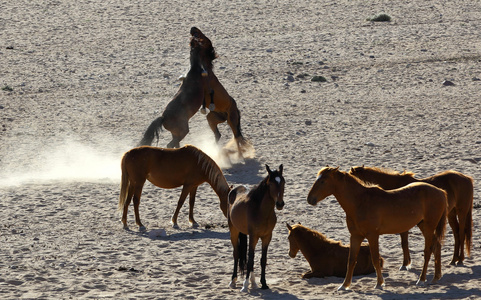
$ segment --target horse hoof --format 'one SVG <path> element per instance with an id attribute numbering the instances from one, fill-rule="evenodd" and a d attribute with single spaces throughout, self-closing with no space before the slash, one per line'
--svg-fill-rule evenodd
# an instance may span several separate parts
<path id="1" fill-rule="evenodd" d="M 230 288 L 235 288 L 236 286 L 236 280 L 235 279 L 231 281 L 229 285 Z"/>
<path id="2" fill-rule="evenodd" d="M 421 279 L 419 279 L 416 284 L 417 286 L 421 286 L 421 287 L 425 286 L 425 282 L 420 280 Z"/>
<path id="3" fill-rule="evenodd" d="M 261 289 L 265 289 L 263 290 L 268 289 L 270 288 L 266 285 L 262 285 Z"/>
<path id="4" fill-rule="evenodd" d="M 385 285 L 384 283 L 380 284 L 376 284 L 375 289 L 383 290 L 383 289 Z"/>
<path id="5" fill-rule="evenodd" d="M 139 231 L 141 232 L 145 232 L 146 231 L 146 227 L 142 225 L 143 226 L 139 226 Z"/>
<path id="6" fill-rule="evenodd" d="M 216 110 L 215 109 L 215 104 L 211 103 L 209 106 L 209 110 L 212 111 Z"/>
<path id="7" fill-rule="evenodd" d="M 198 223 L 194 221 L 195 222 L 189 222 L 191 227 L 194 228 L 198 228 L 199 226 L 199 224 Z"/>
<path id="8" fill-rule="evenodd" d="M 248 292 L 248 288 L 244 287 L 239 291 L 247 293 Z"/>
<path id="9" fill-rule="evenodd" d="M 351 289 L 349 288 L 351 287 L 342 285 L 336 290 L 341 291 L 348 291 Z"/>
<path id="10" fill-rule="evenodd" d="M 399 270 L 403 271 L 404 270 L 409 271 L 411 268 L 411 264 L 407 265 L 404 265 L 399 268 Z"/>
<path id="11" fill-rule="evenodd" d="M 205 108 L 201 108 L 200 111 L 201 113 L 205 115 L 206 113 L 206 109 Z"/>

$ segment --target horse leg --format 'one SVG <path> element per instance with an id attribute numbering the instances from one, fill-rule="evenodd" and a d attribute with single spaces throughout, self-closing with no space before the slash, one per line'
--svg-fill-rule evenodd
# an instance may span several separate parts
<path id="1" fill-rule="evenodd" d="M 215 139 L 216 143 L 220 140 L 221 136 L 221 135 L 217 127 L 217 125 L 227 120 L 226 119 L 223 115 L 214 111 L 212 111 L 208 113 L 207 116 L 208 123 L 215 136 Z"/>
<path id="2" fill-rule="evenodd" d="M 143 232 L 144 231 L 146 230 L 145 226 L 141 223 L 139 211 L 140 199 L 142 191 L 143 185 L 144 183 L 136 185 L 136 186 L 133 190 L 133 200 L 135 217 L 136 223 L 139 227 L 139 231 Z"/>
<path id="3" fill-rule="evenodd" d="M 131 202 L 133 195 L 133 188 L 131 185 L 128 189 L 128 192 L 126 200 L 124 204 L 122 218 L 121 220 L 123 224 L 123 228 L 126 229 L 128 229 L 127 222 L 127 218 L 128 208 Z"/>
<path id="4" fill-rule="evenodd" d="M 381 289 L 385 286 L 384 280 L 382 274 L 382 269 L 380 264 L 379 245 L 379 235 L 374 234 L 367 237 L 369 244 L 372 262 L 374 267 L 376 271 L 377 279 L 377 283 L 375 287 L 377 289 Z"/>
<path id="5" fill-rule="evenodd" d="M 401 238 L 401 242 L 403 253 L 403 264 L 400 268 L 400 270 L 410 270 L 411 268 L 411 260 L 409 251 L 409 247 L 408 238 L 409 232 L 407 231 L 400 234 Z"/>
<path id="6" fill-rule="evenodd" d="M 239 231 L 235 229 L 235 227 L 230 224 L 229 225 L 230 229 L 230 233 L 231 243 L 233 247 L 234 267 L 234 268 L 230 284 L 228 285 L 232 288 L 235 288 L 237 280 L 237 273 L 239 258 L 239 247 L 238 249 L 239 243 Z"/>
<path id="7" fill-rule="evenodd" d="M 164 123 L 164 128 L 165 128 L 171 131 L 172 137 L 172 141 L 167 144 L 167 148 L 179 148 L 180 146 L 180 141 L 184 139 L 185 137 L 189 132 L 188 120 L 185 120 L 181 121 L 177 122 L 179 123 L 175 123 L 175 128 L 171 128 L 169 124 Z"/>
<path id="8" fill-rule="evenodd" d="M 191 187 L 187 185 L 184 185 L 182 189 L 180 197 L 178 201 L 178 204 L 174 213 L 171 219 L 171 221 L 172 227 L 178 229 L 179 227 L 177 223 L 178 214 L 180 210 L 180 209 L 184 203 L 188 194 L 189 194 Z"/>
<path id="9" fill-rule="evenodd" d="M 353 273 L 355 265 L 357 261 L 357 257 L 360 249 L 361 244 L 364 239 L 364 237 L 360 235 L 351 233 L 350 242 L 348 262 L 346 275 L 343 284 L 338 288 L 338 292 L 340 290 L 349 290 L 352 280 Z"/>
<path id="10" fill-rule="evenodd" d="M 424 286 L 426 280 L 426 276 L 428 264 L 432 253 L 435 241 L 434 228 L 427 228 L 424 225 L 422 231 L 425 239 L 424 258 L 424 262 L 422 272 L 416 284 L 420 286 Z M 440 247 L 438 247 L 439 249 L 440 251 Z"/>
<path id="11" fill-rule="evenodd" d="M 456 208 L 454 208 L 449 212 L 448 217 L 448 221 L 453 233 L 455 242 L 454 245 L 454 252 L 452 260 L 449 265 L 456 265 L 456 264 L 460 259 L 460 248 L 463 244 L 460 244 L 460 226 L 461 222 L 458 223 L 458 221 L 456 215 Z M 464 232 L 464 227 L 463 229 L 463 234 Z"/>
<path id="12" fill-rule="evenodd" d="M 237 145 L 239 156 L 242 157 L 242 151 L 240 143 L 244 141 L 241 131 L 240 122 L 240 113 L 236 105 L 232 105 L 228 113 L 227 121 L 232 131 Z M 233 98 L 232 101 L 234 101 Z"/>
<path id="13" fill-rule="evenodd" d="M 270 289 L 267 285 L 265 276 L 266 274 L 267 254 L 268 247 L 272 237 L 272 234 L 269 235 L 261 239 L 262 243 L 262 247 L 261 266 L 261 289 Z"/>
<path id="14" fill-rule="evenodd" d="M 249 234 L 249 247 L 248 254 L 247 271 L 246 275 L 241 292 L 248 292 L 249 278 L 251 282 L 251 287 L 255 289 L 257 286 L 255 282 L 255 278 L 254 274 L 250 274 L 253 272 L 254 259 L 255 249 L 256 246 L 258 241 L 258 237 L 252 234 Z M 252 276 L 251 278 L 249 277 Z"/>
<path id="15" fill-rule="evenodd" d="M 190 191 L 189 208 L 189 222 L 192 228 L 197 228 L 199 227 L 198 223 L 194 220 L 194 216 L 193 212 L 197 187 L 195 187 Z"/>

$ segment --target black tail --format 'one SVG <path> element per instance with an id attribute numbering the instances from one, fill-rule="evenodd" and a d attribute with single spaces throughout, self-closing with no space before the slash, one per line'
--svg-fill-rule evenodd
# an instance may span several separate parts
<path id="1" fill-rule="evenodd" d="M 247 251 L 247 235 L 243 234 L 244 233 L 239 233 L 239 241 L 238 246 L 239 252 L 239 266 L 241 273 L 241 275 L 244 275 L 245 267 L 246 269 Z"/>
<path id="2" fill-rule="evenodd" d="M 161 130 L 163 121 L 163 116 L 156 118 L 149 126 L 145 132 L 143 137 L 139 144 L 139 146 L 146 145 L 151 146 L 155 137 L 157 141 L 159 138 L 159 131 Z"/>

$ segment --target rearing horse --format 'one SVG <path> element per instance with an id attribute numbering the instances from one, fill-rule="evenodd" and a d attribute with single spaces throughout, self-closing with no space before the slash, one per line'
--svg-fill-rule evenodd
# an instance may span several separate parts
<path id="1" fill-rule="evenodd" d="M 242 152 L 252 151 L 253 148 L 249 141 L 244 138 L 241 131 L 240 120 L 240 114 L 235 101 L 227 92 L 215 75 L 213 71 L 213 60 L 218 57 L 210 40 L 196 27 L 192 27 L 190 32 L 192 36 L 190 43 L 190 69 L 184 79 L 179 90 L 174 97 L 168 104 L 163 114 L 152 122 L 147 129 L 139 145 L 151 145 L 154 139 L 159 137 L 159 130 L 163 127 L 172 133 L 172 140 L 168 143 L 167 148 L 176 148 L 180 147 L 180 141 L 189 133 L 189 128 L 188 121 L 199 109 L 202 105 L 204 112 L 206 104 L 211 109 L 207 116 L 208 122 L 215 136 L 216 142 L 220 139 L 221 135 L 217 127 L 218 124 L 227 121 L 232 130 L 239 153 L 242 157 Z"/>

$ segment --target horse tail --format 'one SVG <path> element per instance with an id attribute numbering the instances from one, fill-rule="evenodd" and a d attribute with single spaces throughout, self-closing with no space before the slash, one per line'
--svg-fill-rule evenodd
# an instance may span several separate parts
<path id="1" fill-rule="evenodd" d="M 447 215 L 448 213 L 447 200 L 446 201 L 446 207 L 444 211 L 443 212 L 442 216 L 437 225 L 435 231 L 435 235 L 440 245 L 442 245 L 444 241 L 446 226 Z M 443 191 L 444 195 L 444 198 L 447 199 L 447 198 L 447 194 Z"/>
<path id="2" fill-rule="evenodd" d="M 144 145 L 148 145 L 148 146 L 152 145 L 154 138 L 159 139 L 159 131 L 161 130 L 164 119 L 163 116 L 159 116 L 161 117 L 156 118 L 149 126 L 145 132 L 143 137 L 139 144 L 139 146 Z"/>
<path id="3" fill-rule="evenodd" d="M 473 207 L 472 200 L 471 201 L 471 206 L 466 217 L 465 224 L 465 241 L 467 256 L 470 257 L 472 245 L 472 229 L 473 225 L 472 214 Z"/>
<path id="4" fill-rule="evenodd" d="M 239 261 L 239 266 L 241 273 L 241 275 L 244 275 L 245 267 L 246 269 L 247 255 L 247 235 L 242 233 L 239 233 L 238 241 L 239 241 L 238 245 Z"/>
<path id="5" fill-rule="evenodd" d="M 121 164 L 121 173 L 122 171 L 121 180 L 121 186 L 119 199 L 118 208 L 119 210 L 123 210 L 123 209 L 128 197 L 128 192 L 130 185 L 129 178 L 126 166 L 126 161 L 127 153 L 122 157 Z"/>

